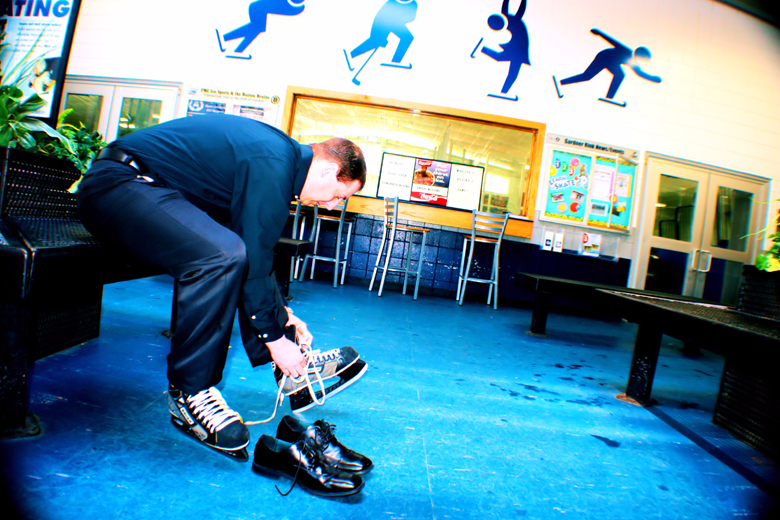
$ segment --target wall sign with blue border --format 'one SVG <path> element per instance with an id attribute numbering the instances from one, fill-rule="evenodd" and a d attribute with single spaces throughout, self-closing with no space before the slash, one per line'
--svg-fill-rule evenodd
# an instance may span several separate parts
<path id="1" fill-rule="evenodd" d="M 547 135 L 547 142 L 552 145 L 549 154 L 549 170 L 546 199 L 542 219 L 629 233 L 636 179 L 638 152 L 599 143 L 553 135 Z"/>

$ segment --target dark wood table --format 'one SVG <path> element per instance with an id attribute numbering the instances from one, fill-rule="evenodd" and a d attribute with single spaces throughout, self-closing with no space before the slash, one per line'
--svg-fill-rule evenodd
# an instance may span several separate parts
<path id="1" fill-rule="evenodd" d="M 681 300 L 669 296 L 661 297 L 601 289 L 597 290 L 612 301 L 612 306 L 623 318 L 638 324 L 637 334 L 627 387 L 626 396 L 642 404 L 652 404 L 651 393 L 663 334 L 688 342 L 694 341 L 703 348 L 717 352 L 726 358 L 714 414 L 713 421 L 770 454 L 777 455 L 780 436 L 780 387 L 777 371 L 777 355 L 780 350 L 780 322 L 747 314 L 725 306 Z"/>

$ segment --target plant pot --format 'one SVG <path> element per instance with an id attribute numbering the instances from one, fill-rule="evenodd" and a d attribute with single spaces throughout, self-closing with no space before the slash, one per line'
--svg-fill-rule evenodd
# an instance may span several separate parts
<path id="1" fill-rule="evenodd" d="M 738 310 L 750 314 L 780 321 L 780 271 L 771 272 L 759 270 L 753 265 L 744 265 L 737 306 Z"/>

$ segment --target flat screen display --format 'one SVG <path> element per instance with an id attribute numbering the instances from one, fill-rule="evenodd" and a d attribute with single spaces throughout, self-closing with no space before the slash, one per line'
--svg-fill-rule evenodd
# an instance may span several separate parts
<path id="1" fill-rule="evenodd" d="M 382 198 L 387 197 L 397 197 L 403 201 L 415 202 L 471 211 L 479 208 L 481 191 L 485 168 L 476 166 L 389 153 L 383 153 L 377 196 Z"/>

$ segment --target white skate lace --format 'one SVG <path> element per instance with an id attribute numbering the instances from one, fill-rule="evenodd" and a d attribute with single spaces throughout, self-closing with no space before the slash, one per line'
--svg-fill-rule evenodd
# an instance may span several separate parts
<path id="1" fill-rule="evenodd" d="M 290 378 L 293 382 L 298 383 L 304 381 L 312 399 L 316 405 L 320 406 L 324 404 L 325 400 L 325 388 L 320 374 L 316 367 L 317 365 L 322 363 L 326 360 L 335 358 L 338 353 L 339 349 L 330 350 L 323 353 L 319 350 L 309 350 L 303 350 L 303 355 L 307 360 L 306 369 L 304 375 L 298 378 Z M 274 419 L 278 407 L 283 403 L 284 397 L 283 389 L 288 376 L 284 375 L 278 383 L 278 390 L 272 415 L 267 419 L 259 421 L 244 422 L 245 425 L 253 425 L 267 423 Z M 312 386 L 310 374 L 314 374 L 316 380 L 316 384 L 319 384 L 322 395 L 321 401 L 317 399 L 316 394 Z M 275 362 L 271 365 L 275 370 Z"/>
<path id="2" fill-rule="evenodd" d="M 207 427 L 211 432 L 219 431 L 229 424 L 237 420 L 241 420 L 240 415 L 236 412 L 229 408 L 218 389 L 213 387 L 208 389 L 187 397 L 186 399 L 191 408 L 192 412 L 198 417 L 199 421 Z"/>

